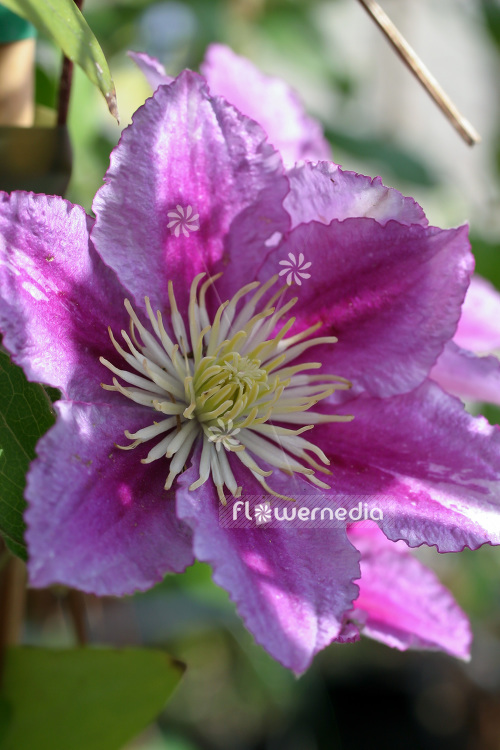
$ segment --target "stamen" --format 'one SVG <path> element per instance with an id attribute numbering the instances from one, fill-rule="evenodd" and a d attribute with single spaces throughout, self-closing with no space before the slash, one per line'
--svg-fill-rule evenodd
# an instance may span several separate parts
<path id="1" fill-rule="evenodd" d="M 311 347 L 323 344 L 334 344 L 338 342 L 337 337 L 333 336 L 328 337 L 321 337 L 304 342 L 286 350 L 284 357 L 284 362 L 287 363 L 295 359 Z"/>
<path id="2" fill-rule="evenodd" d="M 133 440 L 137 439 L 141 441 L 146 441 L 177 425 L 175 416 L 155 423 L 149 427 L 143 428 L 134 433 L 130 433 L 127 429 L 124 433 L 126 437 Z"/>
<path id="3" fill-rule="evenodd" d="M 278 279 L 278 275 L 275 275 L 259 289 L 258 289 L 249 302 L 248 301 L 237 317 L 232 328 L 236 331 L 241 330 L 246 324 L 252 316 L 260 300 L 269 289 L 275 284 Z"/>
<path id="4" fill-rule="evenodd" d="M 143 389 L 160 394 L 164 394 L 164 389 L 158 386 L 150 380 L 144 378 L 122 370 L 117 368 L 108 361 L 102 357 L 100 357 L 100 362 L 112 372 L 119 376 L 126 382 Z"/>
<path id="5" fill-rule="evenodd" d="M 183 354 L 187 353 L 188 340 L 184 322 L 179 312 L 173 290 L 173 285 L 170 280 L 168 283 L 168 294 L 171 310 L 171 318 L 173 329 L 179 345 L 180 349 Z"/>
<path id="6" fill-rule="evenodd" d="M 158 459 L 163 456 L 167 456 L 167 450 L 171 442 L 174 440 L 176 433 L 170 433 L 161 441 L 149 451 L 148 455 L 145 459 L 141 459 L 141 462 L 145 464 L 150 463 Z"/>
<path id="7" fill-rule="evenodd" d="M 315 473 L 331 474 L 328 458 L 321 449 L 300 435 L 320 423 L 350 421 L 352 416 L 312 412 L 310 408 L 334 393 L 352 387 L 349 381 L 337 375 L 310 373 L 322 367 L 319 362 L 289 364 L 311 348 L 336 343 L 335 336 L 310 337 L 325 325 L 320 321 L 294 335 L 289 334 L 295 323 L 295 317 L 287 317 L 298 298 L 283 302 L 288 286 L 282 287 L 264 303 L 265 296 L 278 280 L 277 276 L 262 285 L 256 281 L 245 285 L 229 300 L 219 305 L 212 320 L 207 308 L 206 296 L 221 274 L 206 278 L 201 272 L 191 282 L 186 323 L 178 309 L 172 282 L 168 282 L 171 335 L 166 332 L 161 312 L 153 308 L 148 297 L 144 300 L 147 328 L 128 300 L 123 303 L 130 317 L 130 334 L 121 332 L 128 351 L 118 343 L 109 328 L 110 340 L 116 352 L 132 371 L 123 369 L 102 356 L 99 361 L 113 373 L 112 385 L 102 384 L 103 389 L 117 392 L 152 412 L 167 415 L 132 433 L 125 429 L 125 436 L 133 442 L 119 449 L 132 451 L 142 443 L 159 438 L 142 461 L 145 465 L 161 459 L 169 462 L 165 488 L 169 490 L 185 465 L 196 443 L 200 441 L 199 478 L 188 487 L 194 492 L 211 478 L 221 503 L 226 504 L 226 491 L 236 498 L 245 490 L 235 480 L 234 461 L 238 458 L 244 468 L 270 495 L 294 500 L 275 491 L 265 480 L 273 473 L 259 466 L 255 458 L 291 476 L 300 475 L 318 487 L 329 488 Z"/>
<path id="8" fill-rule="evenodd" d="M 237 304 L 240 300 L 243 297 L 251 291 L 259 286 L 259 282 L 252 282 L 241 288 L 230 301 L 225 311 L 223 320 L 220 327 L 219 336 L 219 342 L 223 340 L 226 336 L 230 326 L 233 321 Z"/>
<path id="9" fill-rule="evenodd" d="M 189 486 L 189 490 L 192 491 L 203 485 L 210 477 L 210 444 L 208 439 L 204 438 L 203 443 L 202 452 L 200 462 L 200 476 L 198 480 L 197 480 Z"/>

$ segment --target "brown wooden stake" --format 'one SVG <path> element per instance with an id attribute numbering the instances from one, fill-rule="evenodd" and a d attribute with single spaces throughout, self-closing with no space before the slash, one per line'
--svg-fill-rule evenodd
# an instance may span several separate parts
<path id="1" fill-rule="evenodd" d="M 479 142 L 481 138 L 473 126 L 464 118 L 433 76 L 414 51 L 385 12 L 375 0 L 358 0 L 382 31 L 394 49 L 425 89 L 466 143 L 471 146 Z"/>
<path id="2" fill-rule="evenodd" d="M 0 585 L 0 682 L 3 670 L 5 650 L 9 646 L 15 645 L 19 642 L 24 616 L 26 596 L 26 570 L 25 565 L 19 558 L 12 556 L 5 568 Z"/>

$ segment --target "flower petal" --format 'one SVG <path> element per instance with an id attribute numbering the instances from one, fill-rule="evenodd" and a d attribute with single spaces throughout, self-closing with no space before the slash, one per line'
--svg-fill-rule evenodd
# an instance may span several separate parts
<path id="1" fill-rule="evenodd" d="M 59 401 L 55 406 L 59 415 L 56 424 L 39 442 L 37 448 L 38 457 L 32 464 L 28 477 L 26 496 L 29 505 L 26 513 L 30 584 L 37 587 L 58 583 L 100 595 L 122 595 L 149 588 L 161 580 L 166 572 L 180 572 L 193 562 L 189 529 L 176 519 L 173 494 L 163 490 L 168 468 L 167 461 L 159 460 L 145 466 L 140 462 L 151 446 L 147 443 L 129 451 L 118 450 L 114 445 L 128 442 L 123 436 L 124 427 L 132 432 L 152 423 L 152 410 L 133 406 L 97 406 Z"/>
<path id="2" fill-rule="evenodd" d="M 195 460 L 191 469 L 182 476 L 177 494 L 178 516 L 192 528 L 194 536 L 194 550 L 197 558 L 213 565 L 214 581 L 228 591 L 246 625 L 257 641 L 278 661 L 298 674 L 307 668 L 315 654 L 340 634 L 344 615 L 350 608 L 358 590 L 352 581 L 359 576 L 358 555 L 347 539 L 345 529 L 267 528 L 263 527 L 225 528 L 219 522 L 219 503 L 216 493 L 208 483 L 195 493 L 186 488 L 198 477 Z M 252 495 L 263 500 L 261 487 L 244 471 L 244 498 Z M 277 472 L 273 477 L 273 489 L 290 489 L 290 479 Z"/>
<path id="3" fill-rule="evenodd" d="M 201 271 L 210 270 L 213 264 L 223 256 L 225 237 L 234 218 L 247 210 L 238 229 L 239 253 L 245 256 L 247 241 L 259 239 L 258 246 L 275 231 L 282 231 L 288 224 L 288 217 L 282 208 L 282 199 L 288 188 L 279 156 L 265 141 L 265 134 L 259 126 L 241 115 L 221 99 L 211 100 L 202 77 L 186 70 L 170 86 L 161 86 L 134 115 L 133 124 L 126 129 L 117 148 L 113 151 L 104 186 L 97 193 L 93 206 L 97 217 L 92 236 L 98 250 L 107 264 L 114 268 L 125 286 L 133 292 L 138 305 L 148 294 L 154 309 L 165 309 L 168 279 L 173 279 L 179 309 L 186 310 L 191 279 Z M 167 228 L 168 214 L 178 205 L 184 208 L 190 205 L 199 216 L 199 231 L 177 237 Z"/>
<path id="4" fill-rule="evenodd" d="M 291 251 L 296 256 L 302 250 L 307 261 L 311 261 L 311 279 L 302 285 L 293 313 L 298 319 L 298 324 L 306 327 L 320 321 L 324 324 L 316 336 L 336 335 L 339 343 L 316 348 L 313 353 L 315 360 L 322 362 L 325 370 L 345 377 L 374 394 L 384 396 L 407 391 L 421 383 L 455 330 L 473 263 L 465 228 L 443 230 L 416 225 L 408 226 L 392 221 L 383 226 L 371 218 L 350 219 L 325 225 L 315 222 L 295 227 L 280 246 L 269 251 L 258 277 L 267 281 L 279 268 L 279 262 Z"/>
<path id="5" fill-rule="evenodd" d="M 280 152 L 285 163 L 291 165 L 300 160 L 310 160 L 329 159 L 331 155 L 330 146 L 324 137 L 319 122 L 307 115 L 297 96 L 290 87 L 280 79 L 264 75 L 248 60 L 237 55 L 228 47 L 218 44 L 213 44 L 208 49 L 200 70 L 207 80 L 212 94 L 222 96 L 244 114 L 258 122 L 265 129 L 269 140 Z"/>
<path id="6" fill-rule="evenodd" d="M 333 485 L 337 493 L 364 495 L 383 510 L 384 517 L 379 524 L 388 538 L 394 540 L 403 539 L 412 547 L 424 544 L 435 545 L 440 552 L 461 551 L 465 546 L 475 549 L 485 543 L 500 544 L 500 428 L 492 427 L 483 417 L 473 417 L 466 412 L 461 402 L 445 393 L 430 380 L 412 392 L 386 399 L 370 398 L 364 395 L 339 407 L 338 412 L 354 414 L 353 422 L 336 424 L 328 430 L 323 424 L 314 428 L 314 441 L 332 459 Z"/>
<path id="7" fill-rule="evenodd" d="M 419 224 L 425 227 L 428 222 L 422 209 L 414 199 L 404 196 L 396 190 L 384 186 L 380 177 L 371 178 L 353 172 L 345 171 L 331 162 L 321 162 L 317 164 L 308 164 L 298 165 L 287 172 L 290 183 L 290 192 L 285 199 L 284 206 L 291 216 L 293 227 L 313 220 L 328 224 L 334 219 L 342 220 L 347 218 L 367 217 L 375 219 L 382 225 L 393 219 L 404 225 Z"/>
<path id="8" fill-rule="evenodd" d="M 173 82 L 174 78 L 167 75 L 163 65 L 155 58 L 151 57 L 145 53 L 140 52 L 128 51 L 127 53 L 130 58 L 134 61 L 146 78 L 153 91 L 153 92 L 161 85 L 167 85 Z"/>
<path id="9" fill-rule="evenodd" d="M 358 583 L 360 590 L 359 596 L 355 603 L 355 618 L 361 611 L 364 615 L 363 634 L 401 650 L 410 648 L 439 649 L 459 658 L 469 659 L 472 634 L 467 617 L 455 602 L 451 594 L 440 582 L 436 575 L 413 556 L 402 542 L 395 543 L 388 540 L 375 524 L 367 522 L 350 526 L 348 537 L 361 553 L 361 579 Z"/>
<path id="10" fill-rule="evenodd" d="M 128 319 L 123 304 L 126 293 L 111 270 L 104 265 L 89 241 L 89 230 L 92 222 L 83 209 L 57 197 L 16 192 L 9 195 L 0 192 L 0 329 L 4 334 L 3 343 L 30 380 L 46 383 L 62 390 L 65 396 L 86 401 L 114 401 L 116 394 L 106 393 L 100 386 L 101 381 L 107 380 L 107 370 L 99 363 L 99 356 L 114 356 L 107 329 L 110 324 L 116 332 L 127 325 Z"/>
<path id="11" fill-rule="evenodd" d="M 469 351 L 458 347 L 452 340 L 446 346 L 442 354 L 431 371 L 430 377 L 446 391 L 463 399 L 493 403 L 500 406 L 500 361 L 494 356 L 480 357 Z"/>
<path id="12" fill-rule="evenodd" d="M 482 352 L 486 353 L 496 349 L 500 349 L 500 294 L 491 283 L 477 275 L 473 275 L 462 308 L 462 313 L 454 339 L 455 343 L 459 346 L 477 353 Z"/>

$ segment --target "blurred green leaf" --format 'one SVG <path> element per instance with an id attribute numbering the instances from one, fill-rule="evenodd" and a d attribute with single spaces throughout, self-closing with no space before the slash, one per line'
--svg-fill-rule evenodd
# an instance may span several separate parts
<path id="1" fill-rule="evenodd" d="M 391 143 L 388 139 L 357 136 L 325 126 L 325 134 L 332 145 L 334 158 L 338 162 L 334 149 L 338 148 L 353 156 L 369 160 L 391 172 L 392 177 L 426 187 L 434 187 L 437 183 L 437 179 L 425 162 L 397 144 Z"/>
<path id="2" fill-rule="evenodd" d="M 471 232 L 470 239 L 472 250 L 475 257 L 475 272 L 488 279 L 500 290 L 500 243 L 493 242 L 477 234 Z"/>
<path id="3" fill-rule="evenodd" d="M 486 28 L 490 34 L 497 47 L 500 48 L 500 5 L 494 0 L 480 0 L 479 6 L 483 14 Z"/>
<path id="4" fill-rule="evenodd" d="M 3 739 L 6 734 L 11 720 L 11 716 L 12 712 L 11 707 L 9 703 L 4 697 L 0 695 L 0 748 Z"/>
<path id="5" fill-rule="evenodd" d="M 37 104 L 52 108 L 56 108 L 57 92 L 57 84 L 54 76 L 50 76 L 44 68 L 39 63 L 35 70 L 35 89 L 36 93 L 35 100 Z"/>
<path id="6" fill-rule="evenodd" d="M 27 557 L 23 535 L 25 526 L 23 521 L 25 476 L 30 462 L 35 456 L 35 445 L 38 440 L 54 422 L 54 418 L 49 399 L 41 386 L 27 381 L 21 369 L 11 363 L 9 357 L 0 350 L 0 531 L 11 551 L 23 559 Z"/>
<path id="7" fill-rule="evenodd" d="M 3 677 L 3 694 L 13 710 L 6 733 L 0 743 L 1 750 L 118 750 L 143 729 L 159 714 L 181 678 L 185 667 L 162 651 L 133 649 L 120 650 L 83 648 L 68 650 L 57 650 L 23 647 L 7 649 Z"/>
<path id="8" fill-rule="evenodd" d="M 500 424 L 500 407 L 493 404 L 484 403 L 479 407 L 477 412 L 487 418 L 490 424 Z"/>
<path id="9" fill-rule="evenodd" d="M 94 85 L 98 87 L 104 96 L 111 114 L 118 120 L 118 114 L 115 89 L 106 59 L 96 38 L 73 0 L 45 0 L 41 3 L 37 0 L 1 0 L 1 3 L 30 22 L 59 46 L 67 57 L 80 66 Z"/>

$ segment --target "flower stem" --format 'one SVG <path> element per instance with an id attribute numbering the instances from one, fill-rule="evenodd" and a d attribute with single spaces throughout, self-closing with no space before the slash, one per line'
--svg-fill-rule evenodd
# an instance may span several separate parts
<path id="1" fill-rule="evenodd" d="M 68 593 L 66 599 L 68 609 L 72 622 L 77 641 L 80 646 L 86 646 L 88 643 L 88 627 L 84 595 L 82 592 L 72 589 Z"/>
<path id="2" fill-rule="evenodd" d="M 69 58 L 64 57 L 63 62 L 59 88 L 57 118 L 57 126 L 66 125 L 68 114 L 71 89 L 73 73 L 73 63 Z M 83 4 L 83 0 L 73 0 L 80 11 Z"/>

